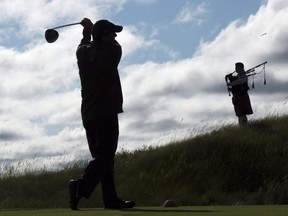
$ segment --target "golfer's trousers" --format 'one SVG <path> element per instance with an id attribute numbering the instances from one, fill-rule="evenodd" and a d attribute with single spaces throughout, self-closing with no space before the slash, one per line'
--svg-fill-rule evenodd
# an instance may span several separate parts
<path id="1" fill-rule="evenodd" d="M 117 199 L 117 195 L 114 180 L 114 159 L 118 141 L 119 132 L 118 117 L 117 115 L 115 115 L 102 118 L 98 119 L 84 123 L 84 127 L 86 131 L 86 135 L 89 147 L 89 149 L 93 159 L 89 163 L 85 169 L 81 179 L 79 179 L 78 194 L 88 199 L 92 193 L 99 182 L 101 182 L 102 188 L 103 199 L 104 203 L 108 203 L 113 201 L 113 200 Z"/>

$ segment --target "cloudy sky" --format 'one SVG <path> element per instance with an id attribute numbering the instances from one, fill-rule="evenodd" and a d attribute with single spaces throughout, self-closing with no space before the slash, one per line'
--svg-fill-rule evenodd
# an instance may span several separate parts
<path id="1" fill-rule="evenodd" d="M 124 113 L 120 115 L 120 131 L 119 150 L 132 150 L 151 145 L 162 145 L 178 139 L 196 135 L 224 125 L 238 123 L 226 87 L 224 76 L 233 71 L 235 62 L 242 61 L 247 69 L 266 61 L 266 75 L 267 85 L 263 85 L 264 74 L 260 66 L 256 71 L 259 75 L 255 76 L 255 87 L 250 93 L 254 114 L 248 118 L 258 119 L 270 115 L 287 113 L 288 57 L 288 0 L 282 0 L 164 0 L 63 0 L 0 0 L 1 15 L 0 20 L 0 140 L 1 168 L 12 162 L 27 161 L 25 166 L 62 163 L 79 159 L 90 159 L 80 115 L 80 86 L 75 51 L 81 37 L 82 29 L 81 25 L 58 29 L 60 36 L 55 43 L 50 44 L 45 41 L 44 34 L 46 29 L 70 23 L 78 22 L 87 17 L 94 21 L 105 18 L 124 26 L 124 30 L 116 38 L 122 46 L 123 56 L 119 68 L 124 96 Z M 252 87 L 252 77 L 248 83 Z"/>

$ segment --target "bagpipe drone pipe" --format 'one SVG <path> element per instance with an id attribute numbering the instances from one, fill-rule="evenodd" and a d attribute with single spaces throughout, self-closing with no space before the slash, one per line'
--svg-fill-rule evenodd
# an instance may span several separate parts
<path id="1" fill-rule="evenodd" d="M 245 77 L 247 77 L 247 78 L 252 76 L 252 86 L 253 90 L 255 88 L 254 81 L 254 76 L 263 73 L 264 75 L 264 85 L 266 85 L 266 75 L 265 66 L 267 63 L 267 61 L 266 61 L 262 63 L 245 71 Z M 231 73 L 230 73 L 225 76 L 225 80 L 226 82 L 229 95 L 230 97 L 230 93 L 232 90 L 232 86 L 230 84 L 231 82 L 236 80 L 240 78 L 241 77 L 235 76 L 232 75 L 237 72 L 235 71 Z M 259 72 L 255 72 L 255 69 L 261 66 L 262 66 L 262 70 Z"/>

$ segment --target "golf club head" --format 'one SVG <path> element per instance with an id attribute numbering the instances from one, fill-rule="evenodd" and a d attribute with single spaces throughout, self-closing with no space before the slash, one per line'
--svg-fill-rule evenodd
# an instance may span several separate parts
<path id="1" fill-rule="evenodd" d="M 47 29 L 45 32 L 45 38 L 48 43 L 52 43 L 56 41 L 58 39 L 59 35 L 59 34 L 56 30 L 52 29 Z"/>

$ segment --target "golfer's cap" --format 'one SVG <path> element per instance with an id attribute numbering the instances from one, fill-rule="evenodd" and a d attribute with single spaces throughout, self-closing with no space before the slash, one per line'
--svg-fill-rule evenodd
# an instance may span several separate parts
<path id="1" fill-rule="evenodd" d="M 101 19 L 103 20 L 98 20 L 93 26 L 92 31 L 92 35 L 98 37 L 102 35 L 106 32 L 121 32 L 123 29 L 123 27 L 119 25 L 115 25 L 115 24 L 105 19 Z"/>

